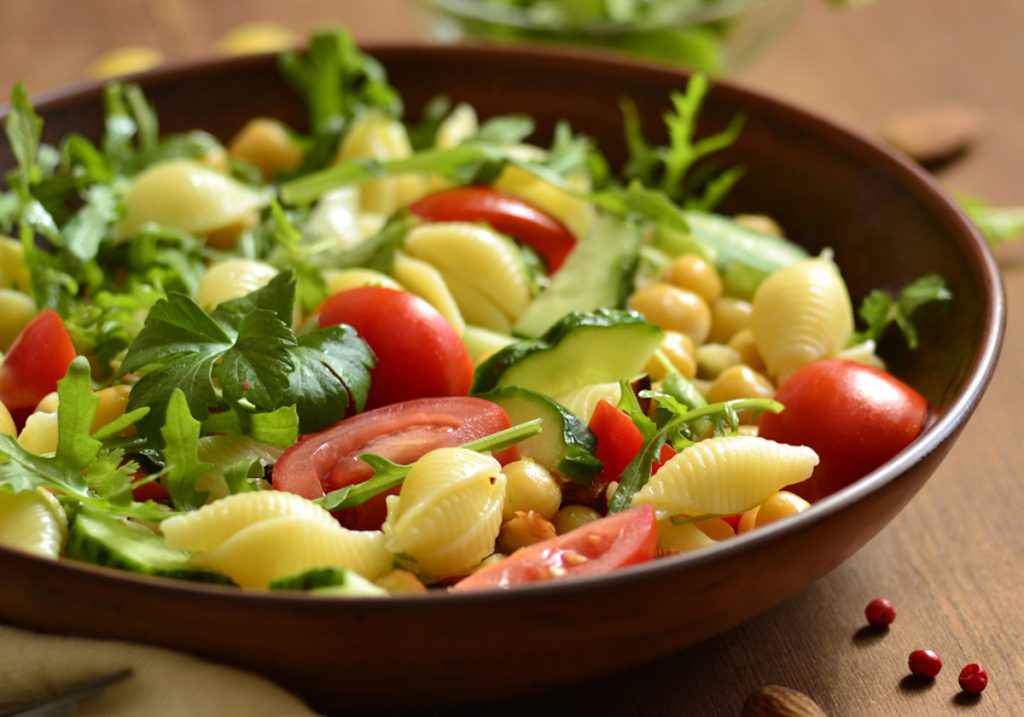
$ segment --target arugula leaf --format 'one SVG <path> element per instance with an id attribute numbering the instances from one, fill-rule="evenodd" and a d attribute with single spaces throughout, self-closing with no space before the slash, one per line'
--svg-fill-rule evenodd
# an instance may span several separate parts
<path id="1" fill-rule="evenodd" d="M 11 107 L 5 122 L 6 135 L 18 165 L 12 183 L 19 194 L 24 199 L 28 197 L 32 185 L 40 180 L 42 173 L 38 160 L 39 146 L 43 124 L 42 119 L 35 113 L 24 87 L 19 81 L 12 89 L 10 101 Z"/>
<path id="2" fill-rule="evenodd" d="M 90 436 L 90 427 L 94 418 L 98 401 L 91 391 L 88 360 L 79 356 L 72 363 L 67 376 L 58 385 L 58 449 L 53 457 L 35 455 L 22 448 L 13 437 L 0 435 L 0 490 L 18 493 L 45 487 L 64 499 L 105 512 L 157 522 L 170 514 L 165 507 L 152 502 L 136 503 L 131 498 L 131 476 L 138 468 L 134 463 L 126 462 L 122 450 L 105 448 L 101 443 L 102 431 Z M 127 418 L 119 423 L 121 430 L 129 425 Z"/>
<path id="3" fill-rule="evenodd" d="M 331 492 L 313 502 L 330 511 L 358 506 L 378 495 L 401 485 L 414 464 L 397 464 L 383 457 L 371 454 L 363 454 L 359 458 L 373 469 L 374 473 L 372 478 L 357 484 L 353 484 Z M 542 432 L 542 419 L 534 419 L 479 439 L 463 444 L 462 448 L 479 452 L 498 451 L 516 444 Z"/>
<path id="4" fill-rule="evenodd" d="M 102 240 L 110 235 L 110 229 L 120 216 L 120 200 L 112 187 L 104 185 L 97 185 L 88 189 L 85 196 L 85 204 L 65 226 L 62 231 L 62 242 L 65 249 L 83 263 L 96 258 Z"/>
<path id="5" fill-rule="evenodd" d="M 990 206 L 980 200 L 969 197 L 960 197 L 959 202 L 968 216 L 975 224 L 989 245 L 994 248 L 1004 243 L 1024 238 L 1024 207 L 996 207 Z"/>
<path id="6" fill-rule="evenodd" d="M 519 144 L 533 133 L 535 125 L 533 119 L 527 115 L 517 114 L 511 114 L 492 118 L 484 122 L 473 136 L 468 141 L 473 141 L 503 145 Z"/>
<path id="7" fill-rule="evenodd" d="M 424 107 L 419 120 L 416 124 L 409 127 L 408 132 L 411 146 L 416 151 L 435 146 L 438 130 L 453 108 L 450 99 L 444 95 L 439 95 L 432 98 Z"/>
<path id="8" fill-rule="evenodd" d="M 675 92 L 670 96 L 673 111 L 663 116 L 669 138 L 668 146 L 651 146 L 644 137 L 641 121 L 635 103 L 627 98 L 620 101 L 629 158 L 623 173 L 627 179 L 636 179 L 650 187 L 656 187 L 674 201 L 681 202 L 691 196 L 693 188 L 687 185 L 687 175 L 697 162 L 732 145 L 739 136 L 745 121 L 742 116 L 736 116 L 722 132 L 696 140 L 697 119 L 709 86 L 708 78 L 701 73 L 690 78 L 684 93 Z M 730 170 L 725 179 L 718 178 L 695 205 L 706 207 L 716 204 L 740 177 L 736 170 Z"/>
<path id="9" fill-rule="evenodd" d="M 621 397 L 617 407 L 628 415 L 633 422 L 641 432 L 645 440 L 649 439 L 657 430 L 657 426 L 643 411 L 629 382 L 622 380 L 620 384 Z"/>
<path id="10" fill-rule="evenodd" d="M 930 274 L 921 277 L 905 286 L 895 299 L 888 291 L 876 289 L 869 293 L 863 300 L 858 310 L 858 315 L 866 325 L 865 329 L 856 333 L 851 339 L 851 345 L 870 340 L 878 341 L 891 324 L 896 324 L 902 333 L 909 348 L 916 349 L 919 344 L 918 332 L 912 321 L 912 316 L 916 310 L 927 303 L 951 301 L 952 295 L 941 276 L 934 274 Z"/>
<path id="11" fill-rule="evenodd" d="M 259 459 L 241 461 L 226 468 L 223 473 L 224 479 L 230 494 L 234 494 L 246 492 L 256 492 L 262 489 L 260 483 L 264 475 L 264 467 Z"/>
<path id="12" fill-rule="evenodd" d="M 164 442 L 163 452 L 167 467 L 164 481 L 175 507 L 181 510 L 193 510 L 205 505 L 209 494 L 199 492 L 196 488 L 196 483 L 199 478 L 213 469 L 213 465 L 199 461 L 198 455 L 200 424 L 191 414 L 187 400 L 181 389 L 175 389 L 168 403 L 165 422 L 161 432 Z"/>

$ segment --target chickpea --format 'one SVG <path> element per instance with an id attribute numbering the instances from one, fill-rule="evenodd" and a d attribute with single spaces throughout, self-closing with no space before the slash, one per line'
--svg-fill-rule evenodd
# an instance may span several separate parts
<path id="1" fill-rule="evenodd" d="M 531 459 L 524 459 L 508 464 L 502 469 L 506 479 L 506 493 L 503 511 L 503 520 L 510 520 L 519 513 L 530 512 L 550 521 L 558 511 L 561 503 L 561 488 L 549 471 Z"/>
<path id="2" fill-rule="evenodd" d="M 217 42 L 217 48 L 222 52 L 229 55 L 242 55 L 256 53 L 281 51 L 293 46 L 297 43 L 298 39 L 292 31 L 286 27 L 277 23 L 267 22 L 249 22 L 241 25 L 233 29 Z"/>
<path id="3" fill-rule="evenodd" d="M 738 352 L 743 363 L 760 372 L 765 371 L 765 366 L 762 358 L 759 353 L 753 333 L 751 329 L 747 328 L 736 333 L 729 341 L 729 346 Z"/>
<path id="4" fill-rule="evenodd" d="M 161 63 L 164 58 L 161 52 L 152 48 L 140 46 L 127 46 L 104 53 L 91 64 L 87 71 L 90 76 L 100 79 L 108 79 L 152 69 Z"/>
<path id="5" fill-rule="evenodd" d="M 25 326 L 33 319 L 37 312 L 35 304 L 31 297 L 19 291 L 8 289 L 0 289 L 0 351 L 7 351 Z"/>
<path id="6" fill-rule="evenodd" d="M 497 539 L 497 547 L 506 554 L 510 554 L 521 548 L 556 537 L 555 526 L 534 511 L 524 512 L 519 510 L 514 517 L 503 524 Z"/>
<path id="7" fill-rule="evenodd" d="M 299 167 L 303 158 L 302 148 L 294 141 L 283 124 L 275 120 L 266 118 L 256 118 L 249 121 L 232 139 L 229 146 L 229 155 L 256 167 L 266 179 L 271 179 L 278 174 L 293 171 Z"/>
<path id="8" fill-rule="evenodd" d="M 58 440 L 58 421 L 56 413 L 37 412 L 30 415 L 17 439 L 22 448 L 32 453 L 39 455 L 51 454 L 56 451 Z"/>
<path id="9" fill-rule="evenodd" d="M 246 295 L 268 284 L 277 275 L 277 270 L 268 264 L 250 259 L 234 258 L 212 264 L 203 275 L 199 284 L 197 302 L 206 309 L 212 309 L 220 304 Z"/>
<path id="10" fill-rule="evenodd" d="M 743 300 L 730 297 L 721 297 L 713 303 L 711 308 L 712 318 L 712 325 L 707 340 L 711 342 L 727 344 L 733 336 L 741 330 L 749 328 L 751 323 L 752 309 L 751 303 Z"/>
<path id="11" fill-rule="evenodd" d="M 356 268 L 341 270 L 334 269 L 325 271 L 323 274 L 328 294 L 331 295 L 352 289 L 368 286 L 378 286 L 402 291 L 402 286 L 396 281 L 385 274 L 369 269 L 362 269 Z"/>
<path id="12" fill-rule="evenodd" d="M 696 357 L 698 374 L 703 378 L 713 380 L 729 368 L 739 365 L 742 361 L 740 354 L 734 349 L 723 344 L 710 343 L 699 347 L 696 351 Z"/>
<path id="13" fill-rule="evenodd" d="M 721 296 L 723 289 L 722 283 L 716 269 L 707 261 L 697 255 L 685 255 L 677 258 L 667 267 L 663 275 L 663 280 L 680 288 L 689 290 L 701 296 L 709 305 Z"/>
<path id="14" fill-rule="evenodd" d="M 427 589 L 423 584 L 413 573 L 401 569 L 393 570 L 377 579 L 375 584 L 390 594 L 411 594 L 426 593 Z"/>
<path id="15" fill-rule="evenodd" d="M 24 258 L 24 250 L 20 241 L 6 237 L 0 236 L 0 288 L 10 288 L 29 293 L 31 282 L 30 273 Z"/>
<path id="16" fill-rule="evenodd" d="M 667 331 L 658 349 L 648 362 L 645 369 L 653 381 L 663 380 L 673 369 L 688 379 L 693 379 L 697 372 L 697 364 L 695 358 L 695 350 L 693 341 L 688 335 L 673 331 Z"/>
<path id="17" fill-rule="evenodd" d="M 750 214 L 743 214 L 734 216 L 734 221 L 741 226 L 755 232 L 772 236 L 779 237 L 784 236 L 781 226 L 771 217 L 766 215 Z"/>
<path id="18" fill-rule="evenodd" d="M 774 396 L 775 391 L 771 382 L 761 374 L 744 365 L 737 365 L 725 370 L 712 384 L 707 396 L 709 402 L 714 403 L 744 398 L 770 398 Z M 748 411 L 742 411 L 739 416 L 742 423 L 753 423 L 754 415 Z"/>
<path id="19" fill-rule="evenodd" d="M 0 402 L 0 435 L 4 435 L 12 437 L 17 437 L 17 429 L 13 419 L 8 409 Z"/>
<path id="20" fill-rule="evenodd" d="M 711 328 L 711 312 L 706 302 L 696 293 L 664 283 L 655 283 L 634 293 L 629 301 L 629 306 L 645 316 L 647 320 L 665 330 L 673 330 L 687 335 L 698 345 L 704 342 Z"/>
<path id="21" fill-rule="evenodd" d="M 115 385 L 96 391 L 95 395 L 99 399 L 91 429 L 94 432 L 122 416 L 125 412 L 128 404 L 131 387 L 126 385 Z M 57 393 L 53 392 L 44 397 L 36 407 L 36 413 L 57 414 L 59 406 L 59 398 Z"/>
<path id="22" fill-rule="evenodd" d="M 801 497 L 788 491 L 779 491 L 771 496 L 759 506 L 744 513 L 739 524 L 739 532 L 744 533 L 757 527 L 761 527 L 806 510 L 810 507 L 810 503 Z"/>
<path id="23" fill-rule="evenodd" d="M 561 508 L 555 516 L 553 521 L 556 531 L 560 535 L 570 532 L 590 522 L 600 519 L 601 515 L 591 508 L 580 505 L 569 505 Z"/>
<path id="24" fill-rule="evenodd" d="M 710 518 L 696 523 L 695 526 L 711 539 L 718 541 L 724 540 L 735 536 L 736 534 L 731 525 L 721 518 Z"/>

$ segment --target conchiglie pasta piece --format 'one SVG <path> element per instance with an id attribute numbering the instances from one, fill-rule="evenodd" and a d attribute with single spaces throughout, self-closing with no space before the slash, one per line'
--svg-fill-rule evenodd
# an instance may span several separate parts
<path id="1" fill-rule="evenodd" d="M 388 516 L 383 528 L 390 551 L 408 556 L 415 561 L 415 569 L 423 575 L 438 578 L 467 574 L 494 550 L 494 544 L 500 529 L 506 482 L 498 462 L 490 456 L 459 448 L 443 448 L 430 452 L 417 461 L 406 478 L 399 496 L 390 496 L 388 502 Z"/>
<path id="2" fill-rule="evenodd" d="M 412 149 L 405 127 L 399 122 L 380 113 L 371 112 L 366 114 L 356 122 L 345 136 L 338 154 L 338 162 L 372 158 L 380 160 L 401 159 L 412 155 Z M 414 175 L 379 178 L 365 183 L 360 188 L 360 205 L 363 211 L 384 215 L 388 215 L 414 201 L 428 191 L 427 182 L 421 177 Z"/>
<path id="3" fill-rule="evenodd" d="M 760 503 L 784 487 L 806 480 L 818 463 L 818 455 L 808 447 L 787 445 L 754 436 L 713 437 L 689 446 L 660 468 L 643 489 L 633 496 L 633 504 L 650 504 L 663 516 L 696 515 L 730 515 L 743 512 Z"/>
<path id="4" fill-rule="evenodd" d="M 213 550 L 193 556 L 192 561 L 197 566 L 214 570 L 229 577 L 242 587 L 265 588 L 273 580 L 294 575 L 317 567 L 343 567 L 373 581 L 392 569 L 394 560 L 385 547 L 383 534 L 378 531 L 349 531 L 334 522 L 330 525 L 312 518 L 289 516 L 261 521 L 240 531 Z"/>
<path id="5" fill-rule="evenodd" d="M 477 115 L 473 107 L 465 103 L 460 103 L 440 125 L 436 134 L 435 144 L 438 148 L 447 149 L 457 146 L 475 134 L 479 128 Z"/>
<path id="6" fill-rule="evenodd" d="M 341 270 L 333 269 L 324 271 L 323 275 L 328 295 L 332 295 L 352 289 L 370 286 L 375 286 L 399 290 L 403 289 L 402 285 L 387 275 L 371 269 L 354 268 Z"/>
<path id="7" fill-rule="evenodd" d="M 751 326 L 758 349 L 770 373 L 783 380 L 801 367 L 818 360 L 833 356 L 847 346 L 853 330 L 853 312 L 848 292 L 835 264 L 828 257 L 801 261 L 775 272 L 760 285 L 753 299 Z"/>
<path id="8" fill-rule="evenodd" d="M 465 328 L 465 322 L 457 304 L 442 275 L 433 265 L 400 252 L 396 252 L 392 268 L 392 272 L 397 280 L 409 291 L 421 297 L 433 306 L 461 336 Z"/>
<path id="9" fill-rule="evenodd" d="M 18 437 L 18 444 L 26 450 L 37 455 L 47 455 L 56 452 L 58 441 L 58 418 L 56 413 L 38 411 L 31 414 L 27 419 Z"/>
<path id="10" fill-rule="evenodd" d="M 11 437 L 17 437 L 17 428 L 12 416 L 4 404 L 0 403 L 0 435 L 5 435 Z"/>
<path id="11" fill-rule="evenodd" d="M 502 334 L 511 334 L 513 326 L 513 320 L 477 288 L 450 276 L 443 276 L 447 287 L 460 308 L 460 312 L 466 322 Z"/>
<path id="12" fill-rule="evenodd" d="M 298 518 L 310 523 L 318 523 L 330 527 L 339 525 L 330 513 L 311 501 L 291 493 L 270 490 L 235 494 L 215 501 L 197 510 L 179 515 L 163 521 L 160 528 L 169 547 L 197 552 L 214 550 L 241 531 L 260 522 L 283 517 Z"/>
<path id="13" fill-rule="evenodd" d="M 495 189 L 518 197 L 562 222 L 578 240 L 585 239 L 596 218 L 596 212 L 592 204 L 568 191 L 543 180 L 516 166 L 507 166 L 494 184 Z M 569 189 L 582 193 L 589 191 L 589 179 L 580 175 L 568 179 Z"/>
<path id="14" fill-rule="evenodd" d="M 887 369 L 884 361 L 876 352 L 877 348 L 875 340 L 868 340 L 849 347 L 836 354 L 836 358 L 852 361 L 883 370 Z"/>
<path id="15" fill-rule="evenodd" d="M 263 262 L 241 258 L 234 258 L 212 264 L 203 275 L 199 283 L 197 302 L 204 308 L 210 310 L 222 303 L 244 296 L 267 285 L 278 274 L 277 269 Z"/>
<path id="16" fill-rule="evenodd" d="M 28 295 L 16 290 L 0 288 L 0 352 L 7 351 L 25 326 L 33 319 L 37 312 L 34 300 Z"/>
<path id="17" fill-rule="evenodd" d="M 311 213 L 304 229 L 306 236 L 313 241 L 335 241 L 338 249 L 345 250 L 350 249 L 364 240 L 365 234 L 360 222 L 359 191 L 357 187 L 343 187 L 331 191 L 322 196 Z"/>
<path id="18" fill-rule="evenodd" d="M 0 491 L 0 545 L 16 548 L 44 557 L 58 558 L 67 536 L 67 519 L 63 508 L 54 496 L 44 489 L 14 493 Z"/>
<path id="19" fill-rule="evenodd" d="M 268 195 L 256 191 L 227 176 L 194 161 L 181 159 L 163 162 L 152 166 L 134 179 L 124 198 L 124 215 L 115 228 L 115 235 L 120 239 L 129 239 L 144 225 L 151 223 L 182 230 L 197 235 L 211 235 L 245 223 L 268 202 Z"/>
<path id="20" fill-rule="evenodd" d="M 529 274 L 519 249 L 514 242 L 485 226 L 458 222 L 439 222 L 422 225 L 412 230 L 407 237 L 405 247 L 406 254 L 430 263 L 439 270 L 459 304 L 460 311 L 472 323 L 496 330 L 508 330 L 501 326 L 495 326 L 472 318 L 468 315 L 477 308 L 472 305 L 477 302 L 467 296 L 465 302 L 459 300 L 459 289 L 452 288 L 453 283 L 466 293 L 470 290 L 482 296 L 511 322 L 523 312 L 532 299 Z"/>
<path id="21" fill-rule="evenodd" d="M 607 401 L 613 405 L 617 405 L 621 399 L 621 385 L 615 382 L 588 385 L 557 397 L 557 402 L 567 409 L 587 425 L 601 399 Z"/>

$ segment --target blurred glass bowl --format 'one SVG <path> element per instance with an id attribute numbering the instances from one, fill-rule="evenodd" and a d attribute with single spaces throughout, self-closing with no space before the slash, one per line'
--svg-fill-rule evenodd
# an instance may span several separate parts
<path id="1" fill-rule="evenodd" d="M 461 40 L 572 45 L 600 48 L 659 62 L 720 74 L 734 72 L 747 64 L 796 18 L 804 0 L 424 0 L 424 4 L 434 12 L 433 35 L 441 42 L 456 42 Z"/>

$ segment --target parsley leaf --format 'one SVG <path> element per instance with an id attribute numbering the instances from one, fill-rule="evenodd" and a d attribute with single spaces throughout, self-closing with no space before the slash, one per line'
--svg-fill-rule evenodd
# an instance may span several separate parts
<path id="1" fill-rule="evenodd" d="M 959 197 L 960 204 L 969 217 L 975 224 L 989 245 L 994 248 L 1003 243 L 1024 238 L 1024 207 L 996 207 L 990 206 L 977 199 L 966 197 Z"/>
<path id="2" fill-rule="evenodd" d="M 290 388 L 288 394 L 297 406 L 301 433 L 310 433 L 341 420 L 348 413 L 350 405 L 358 413 L 364 408 L 370 385 L 370 372 L 375 364 L 375 358 L 369 346 L 359 338 L 351 327 L 342 325 L 324 328 L 302 336 L 291 352 L 295 370 L 290 374 Z"/>
<path id="3" fill-rule="evenodd" d="M 161 432 L 164 442 L 163 453 L 167 464 L 165 484 L 175 506 L 180 510 L 192 510 L 204 506 L 209 494 L 197 492 L 196 483 L 199 478 L 214 467 L 210 464 L 201 462 L 198 457 L 200 430 L 200 423 L 194 419 L 190 412 L 187 400 L 181 389 L 175 389 L 168 404 L 165 422 Z"/>
<path id="4" fill-rule="evenodd" d="M 943 278 L 935 273 L 921 277 L 905 286 L 895 299 L 888 291 L 875 289 L 863 299 L 857 314 L 867 326 L 863 331 L 857 332 L 851 339 L 851 345 L 870 340 L 878 341 L 891 324 L 896 324 L 902 333 L 909 348 L 916 349 L 920 343 L 917 330 L 912 321 L 912 316 L 917 309 L 928 303 L 952 300 L 952 294 L 948 289 Z"/>

